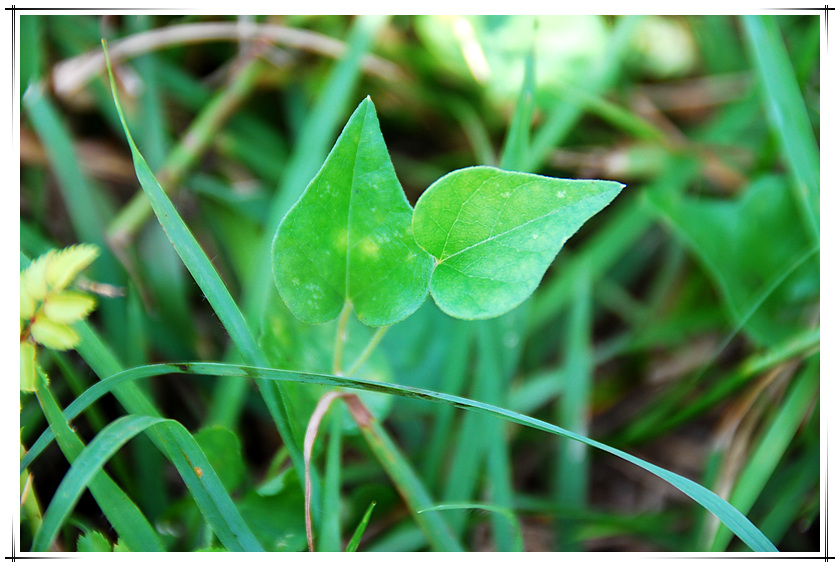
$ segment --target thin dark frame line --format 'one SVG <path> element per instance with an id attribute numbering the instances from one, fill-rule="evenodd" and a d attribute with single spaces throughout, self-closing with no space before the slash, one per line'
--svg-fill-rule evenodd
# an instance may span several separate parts
<path id="1" fill-rule="evenodd" d="M 818 558 L 823 559 L 826 563 L 830 559 L 836 559 L 828 554 L 828 524 L 827 520 L 828 512 L 828 460 L 826 459 L 825 491 L 824 495 L 825 501 L 825 505 L 822 513 L 822 517 L 824 532 L 824 555 Z M 766 8 L 766 10 L 779 11 L 812 11 L 823 12 L 825 15 L 824 23 L 826 39 L 826 48 L 828 45 L 828 12 L 836 9 L 825 4 L 822 8 Z M 826 438 L 826 454 L 827 452 L 827 436 Z M 797 557 L 792 559 L 806 559 Z"/>
<path id="2" fill-rule="evenodd" d="M 48 7 L 38 7 L 18 8 L 12 7 L 13 8 L 6 7 L 5 10 L 28 11 L 96 11 L 101 12 L 106 11 L 110 12 L 131 11 L 171 11 L 180 10 L 177 8 L 138 8 L 122 7 L 118 8 L 96 7 L 85 8 L 77 7 L 56 7 L 52 8 Z"/>
<path id="3" fill-rule="evenodd" d="M 15 87 L 16 69 L 16 12 L 21 11 L 14 5 L 8 7 L 4 9 L 12 12 L 12 79 L 11 83 L 12 87 L 12 95 L 13 101 L 16 97 Z M 17 556 L 16 551 L 15 522 L 13 517 L 12 534 L 12 552 L 10 556 L 5 556 L 5 559 L 13 561 L 25 559 L 74 559 L 71 557 L 57 555 L 55 556 Z M 13 124 L 15 119 L 14 112 L 14 103 L 13 106 Z"/>
<path id="4" fill-rule="evenodd" d="M 13 517 L 12 536 L 12 556 L 5 556 L 5 559 L 14 562 L 18 560 L 31 559 L 75 559 L 75 557 L 65 556 L 60 555 L 50 556 L 20 556 L 16 555 L 15 523 Z"/>
<path id="5" fill-rule="evenodd" d="M 685 557 L 675 556 L 661 556 L 651 557 L 647 559 L 685 559 L 689 560 L 693 559 L 712 560 L 718 559 L 731 560 L 773 560 L 823 560 L 827 562 L 830 559 L 837 559 L 832 556 L 830 557 L 821 555 L 817 556 L 781 556 L 771 555 L 745 556 L 728 556 L 721 556 L 709 557 L 701 556 Z"/>
<path id="6" fill-rule="evenodd" d="M 15 101 L 16 95 L 15 85 L 16 69 L 16 8 L 13 4 L 11 8 L 12 14 L 12 78 L 11 82 L 12 90 L 12 100 Z M 14 101 L 11 108 L 13 113 L 12 123 L 14 126 L 16 117 Z"/>
<path id="7" fill-rule="evenodd" d="M 828 12 L 836 9 L 825 4 L 823 8 L 792 8 L 788 7 L 774 8 L 765 8 L 765 10 L 776 11 L 811 11 L 824 12 L 825 16 L 824 25 L 825 25 L 826 43 L 826 47 L 828 44 Z"/>

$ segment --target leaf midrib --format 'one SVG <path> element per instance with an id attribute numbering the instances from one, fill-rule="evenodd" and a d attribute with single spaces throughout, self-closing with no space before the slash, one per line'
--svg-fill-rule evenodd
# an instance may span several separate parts
<path id="1" fill-rule="evenodd" d="M 360 129 L 359 137 L 353 156 L 353 168 L 350 187 L 350 193 L 348 201 L 348 207 L 346 227 L 347 232 L 345 257 L 346 261 L 345 268 L 345 280 L 344 299 L 346 303 L 352 304 L 350 297 L 350 267 L 351 263 L 350 256 L 353 241 L 351 237 L 351 219 L 354 197 L 354 191 L 357 178 L 358 156 L 362 138 L 364 134 L 368 113 L 368 109 L 366 104 L 364 111 L 364 115 Z"/>
<path id="2" fill-rule="evenodd" d="M 355 308 L 352 299 L 350 289 L 350 271 L 351 261 L 350 256 L 354 241 L 351 237 L 351 215 L 356 192 L 355 188 L 357 180 L 360 176 L 356 172 L 359 164 L 358 157 L 362 144 L 362 140 L 365 134 L 367 124 L 369 120 L 372 103 L 365 104 L 364 114 L 360 128 L 359 136 L 353 156 L 353 170 L 351 180 L 346 227 L 347 233 L 345 275 L 345 284 L 344 297 L 345 301 Z"/>

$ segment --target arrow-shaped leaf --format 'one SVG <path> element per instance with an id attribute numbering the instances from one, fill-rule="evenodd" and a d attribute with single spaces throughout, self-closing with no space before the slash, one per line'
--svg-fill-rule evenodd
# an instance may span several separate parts
<path id="1" fill-rule="evenodd" d="M 407 317 L 419 307 L 426 295 L 434 260 L 416 245 L 411 228 L 412 211 L 391 164 L 372 101 L 367 97 L 353 113 L 322 167 L 299 200 L 279 225 L 272 247 L 273 272 L 279 293 L 296 317 L 310 323 L 322 323 L 334 319 L 349 301 L 362 323 L 374 326 L 390 325 Z"/>
<path id="2" fill-rule="evenodd" d="M 498 316 L 516 307 L 535 290 L 549 266 L 564 244 L 586 221 L 612 201 L 624 185 L 613 181 L 559 179 L 480 166 L 454 171 L 440 178 L 425 191 L 416 204 L 413 220 L 413 231 L 418 244 L 438 259 L 431 281 L 431 293 L 442 310 L 452 316 L 464 319 L 483 319 Z"/>

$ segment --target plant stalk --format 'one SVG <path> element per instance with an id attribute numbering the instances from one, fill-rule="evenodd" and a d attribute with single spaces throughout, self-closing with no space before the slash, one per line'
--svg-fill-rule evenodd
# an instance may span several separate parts
<path id="1" fill-rule="evenodd" d="M 378 328 L 363 351 L 347 372 L 345 376 L 353 376 L 367 360 L 373 351 L 382 339 L 389 328 L 389 326 L 384 326 Z"/>
<path id="2" fill-rule="evenodd" d="M 211 144 L 220 130 L 236 110 L 255 88 L 261 75 L 262 63 L 256 55 L 236 69 L 232 82 L 212 99 L 192 123 L 177 145 L 167 157 L 162 167 L 155 175 L 164 189 L 170 193 L 181 183 L 186 175 Z M 124 248 L 135 234 L 152 215 L 152 209 L 148 199 L 141 188 L 117 214 L 107 229 L 107 241 L 116 249 Z"/>
<path id="3" fill-rule="evenodd" d="M 337 327 L 332 369 L 334 375 L 341 375 L 343 348 L 347 340 L 347 331 L 346 327 L 351 308 L 351 304 L 348 300 L 344 305 L 340 314 Z"/>

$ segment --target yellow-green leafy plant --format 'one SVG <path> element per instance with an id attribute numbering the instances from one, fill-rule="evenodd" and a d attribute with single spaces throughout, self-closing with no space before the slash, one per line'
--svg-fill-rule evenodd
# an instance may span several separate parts
<path id="1" fill-rule="evenodd" d="M 59 250 L 51 250 L 33 261 L 30 266 L 20 273 L 20 390 L 33 392 L 36 373 L 36 355 L 38 345 L 55 350 L 69 350 L 78 345 L 79 337 L 71 325 L 82 320 L 94 309 L 96 302 L 92 295 L 71 286 L 79 274 L 95 260 L 99 253 L 98 247 L 90 244 L 79 244 Z"/>

